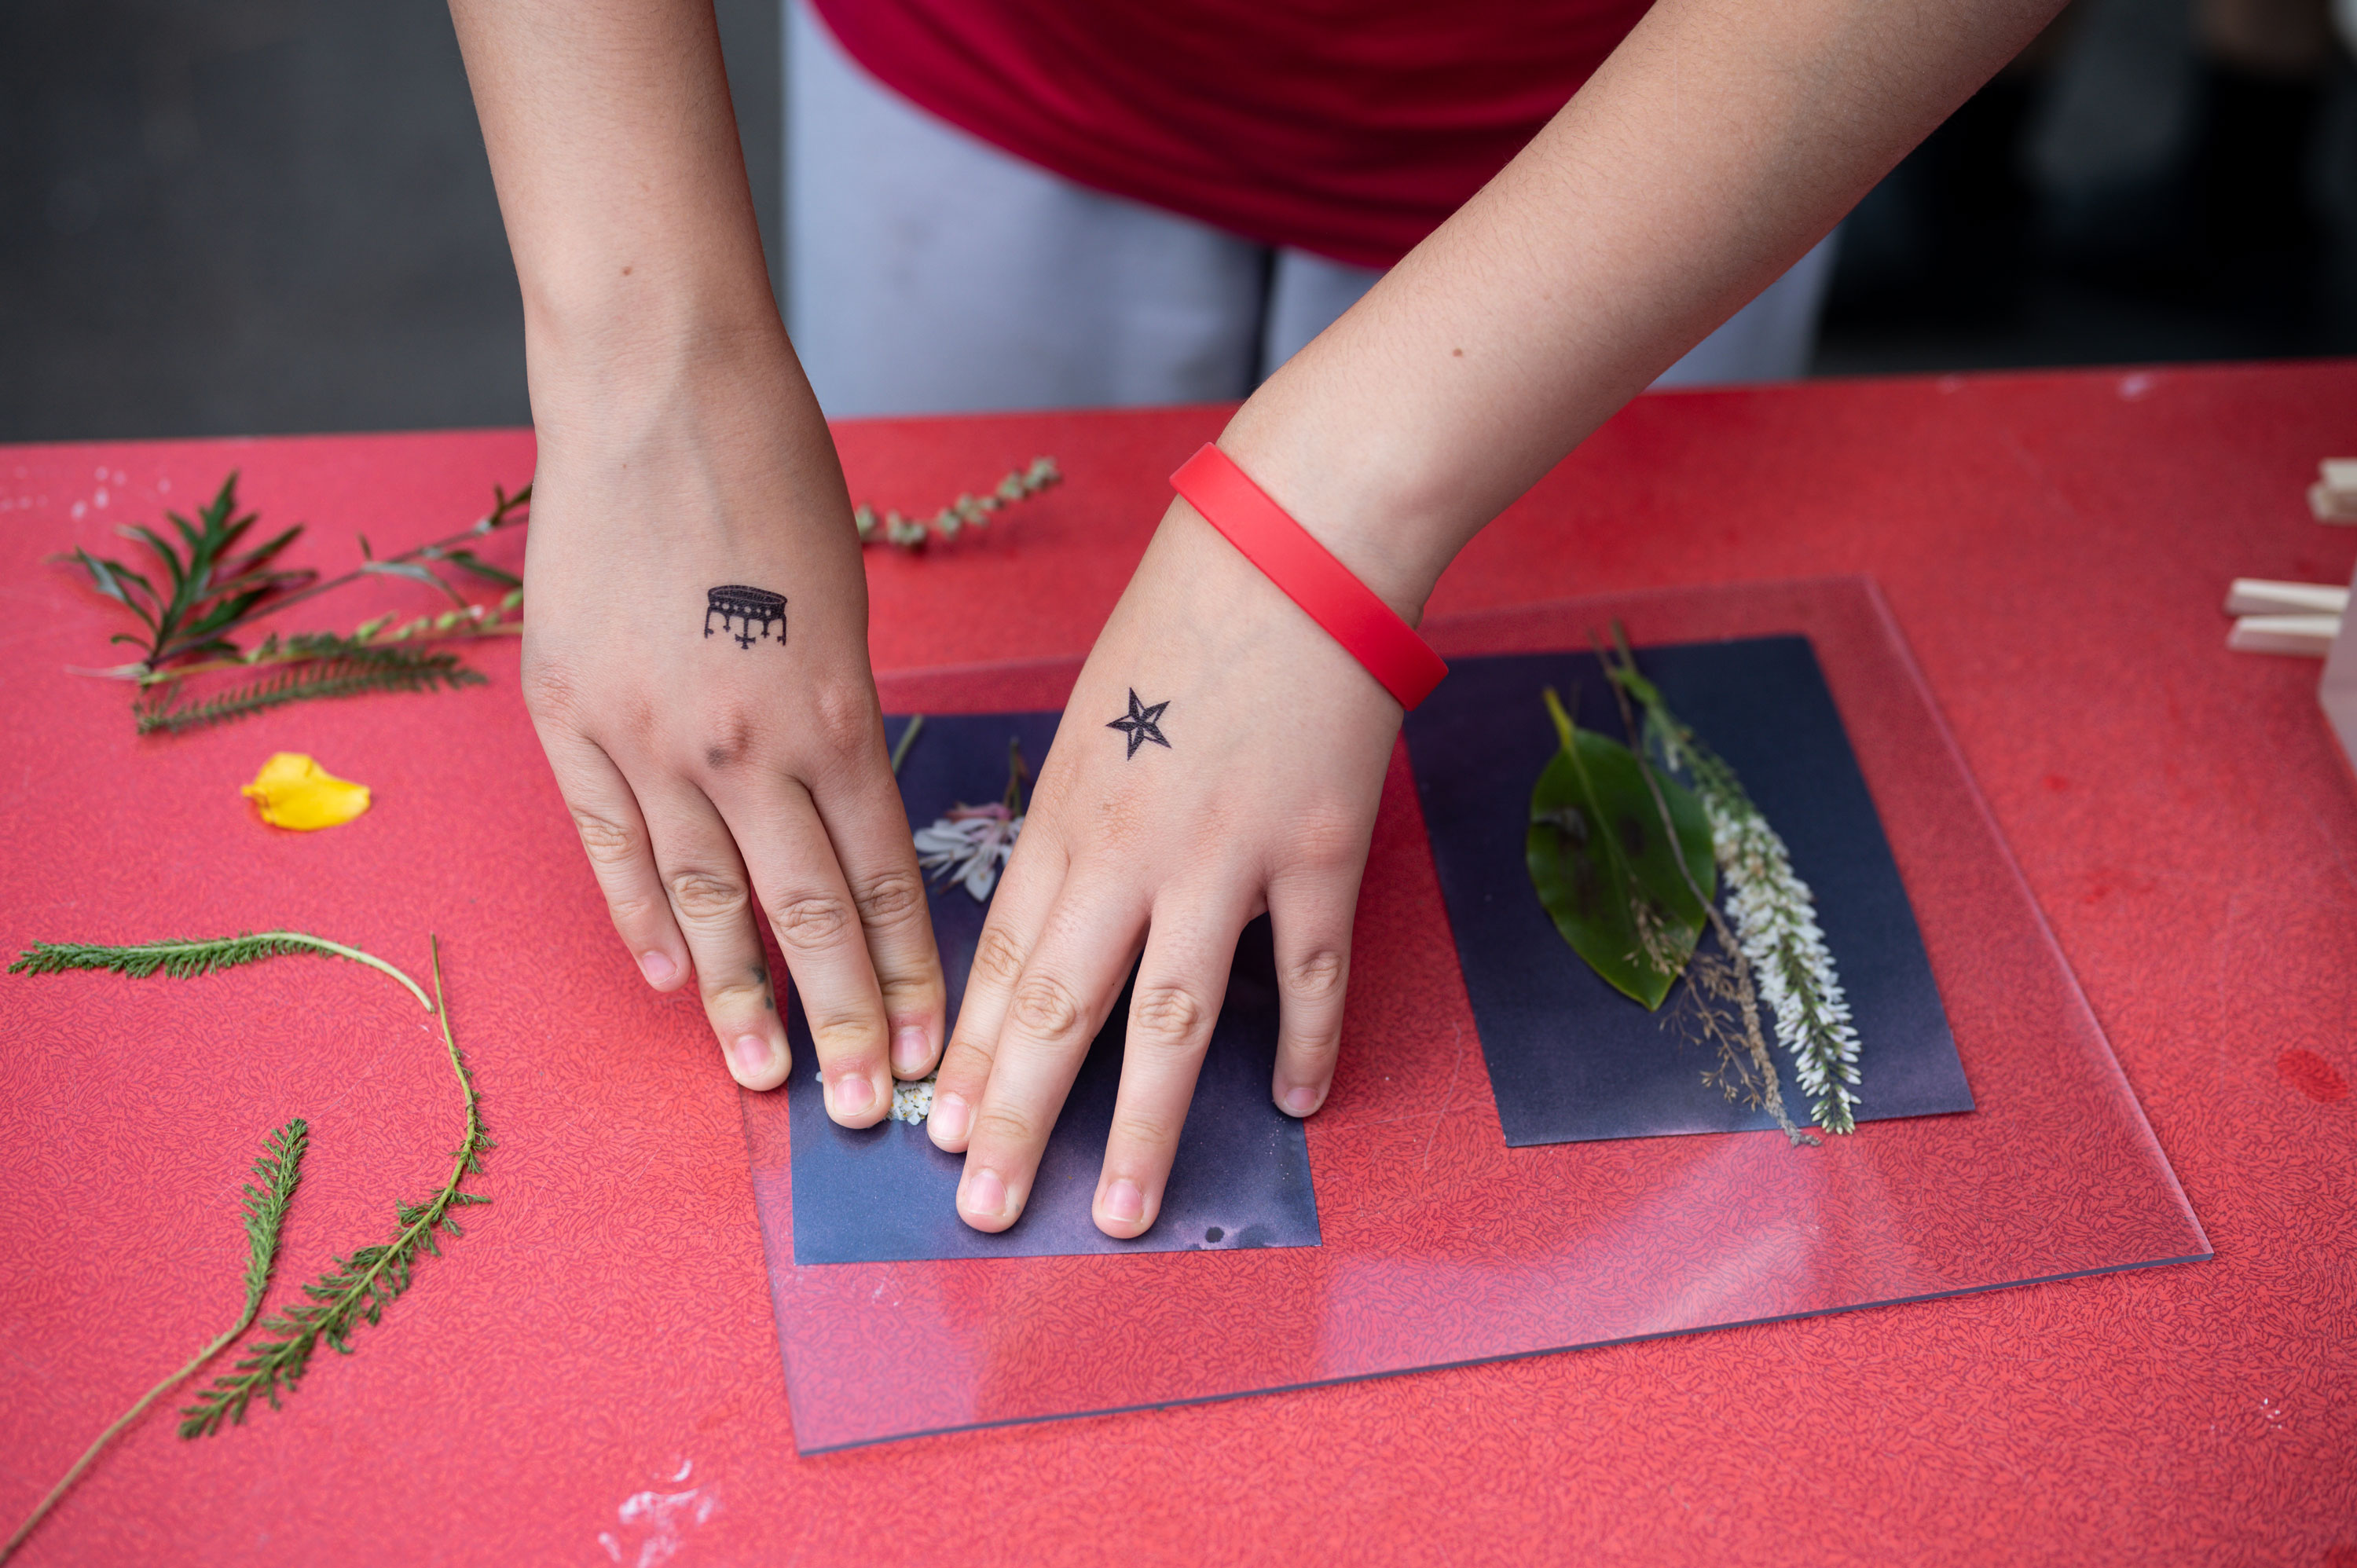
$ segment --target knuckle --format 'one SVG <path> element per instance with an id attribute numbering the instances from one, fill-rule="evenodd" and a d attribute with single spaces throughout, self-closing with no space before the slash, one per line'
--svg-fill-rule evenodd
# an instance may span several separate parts
<path id="1" fill-rule="evenodd" d="M 710 984 L 702 993 L 707 1012 L 716 1016 L 737 1018 L 766 1012 L 772 1005 L 767 984 L 756 977 L 728 980 Z"/>
<path id="2" fill-rule="evenodd" d="M 1181 1130 L 1162 1117 L 1146 1113 L 1121 1112 L 1113 1120 L 1109 1133 L 1109 1146 L 1116 1145 L 1126 1148 L 1158 1148 L 1176 1145 Z"/>
<path id="3" fill-rule="evenodd" d="M 1134 994 L 1130 1019 L 1132 1041 L 1147 1048 L 1183 1050 L 1193 1044 L 1210 1013 L 1196 994 L 1177 984 L 1141 986 Z"/>
<path id="4" fill-rule="evenodd" d="M 1312 1034 L 1287 1034 L 1281 1042 L 1279 1052 L 1299 1070 L 1321 1077 L 1340 1058 L 1340 1032 L 1337 1029 Z"/>
<path id="5" fill-rule="evenodd" d="M 638 834 L 623 822 L 576 806 L 571 814 L 586 853 L 594 865 L 603 868 L 614 866 L 630 859 L 640 849 Z"/>
<path id="6" fill-rule="evenodd" d="M 855 1065 L 873 1057 L 882 1045 L 882 1027 L 879 1020 L 856 1016 L 839 1016 L 811 1020 L 810 1028 L 814 1049 L 823 1060 L 834 1067 Z"/>
<path id="7" fill-rule="evenodd" d="M 1296 868 L 1314 874 L 1333 874 L 1357 865 L 1363 855 L 1367 832 L 1356 812 L 1328 808 L 1311 810 L 1294 823 L 1286 839 L 1286 857 Z"/>
<path id="8" fill-rule="evenodd" d="M 548 718 L 563 717 L 577 711 L 580 705 L 578 683 L 573 671 L 562 660 L 541 655 L 527 659 L 521 673 L 521 683 L 527 710 L 536 717 Z"/>
<path id="9" fill-rule="evenodd" d="M 854 894 L 862 921 L 869 927 L 889 927 L 902 922 L 924 908 L 925 900 L 921 884 L 916 876 L 904 871 L 894 870 L 868 878 Z"/>
<path id="10" fill-rule="evenodd" d="M 1342 993 L 1347 982 L 1348 961 L 1345 952 L 1326 947 L 1289 959 L 1283 967 L 1282 980 L 1286 996 L 1299 1003 L 1328 1003 Z"/>
<path id="11" fill-rule="evenodd" d="M 673 872 L 665 880 L 673 906 L 683 918 L 702 922 L 718 921 L 744 913 L 748 897 L 742 882 L 732 876 L 702 870 L 685 870 Z"/>
<path id="12" fill-rule="evenodd" d="M 988 1081 L 995 1060 L 992 1050 L 969 1039 L 952 1038 L 944 1050 L 937 1070 L 937 1093 L 944 1091 L 954 1092 L 972 1099 L 979 1096 Z"/>
<path id="13" fill-rule="evenodd" d="M 656 901 L 650 897 L 633 895 L 610 897 L 608 901 L 609 915 L 616 925 L 627 930 L 641 928 L 652 919 L 656 913 Z"/>
<path id="14" fill-rule="evenodd" d="M 863 748 L 877 723 L 873 696 L 861 686 L 830 682 L 813 693 L 811 714 L 815 736 L 830 752 L 849 753 Z"/>
<path id="15" fill-rule="evenodd" d="M 985 1107 L 976 1117 L 970 1146 L 1021 1147 L 1033 1142 L 1036 1129 L 1032 1119 L 1019 1112 L 1005 1107 Z"/>
<path id="16" fill-rule="evenodd" d="M 1010 1008 L 1017 1024 L 1028 1033 L 1047 1042 L 1063 1043 L 1081 1034 L 1087 1021 L 1086 1010 L 1076 993 L 1060 979 L 1050 975 L 1039 974 L 1028 977 L 1018 985 Z"/>
<path id="17" fill-rule="evenodd" d="M 851 922 L 851 913 L 843 899 L 825 894 L 804 894 L 780 898 L 769 911 L 780 942 L 790 950 L 807 952 L 829 947 L 838 940 Z"/>
<path id="18" fill-rule="evenodd" d="M 703 742 L 695 750 L 705 772 L 721 773 L 754 756 L 759 730 L 753 711 L 742 703 L 721 703 L 706 714 L 695 728 Z"/>
<path id="19" fill-rule="evenodd" d="M 1001 928 L 995 926 L 985 929 L 979 942 L 971 974 L 998 987 L 1012 986 L 1022 973 L 1024 955 L 1020 945 Z"/>

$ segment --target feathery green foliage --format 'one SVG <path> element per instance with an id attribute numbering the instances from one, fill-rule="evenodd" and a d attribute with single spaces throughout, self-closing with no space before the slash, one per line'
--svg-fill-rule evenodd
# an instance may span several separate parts
<path id="1" fill-rule="evenodd" d="M 425 1202 L 396 1207 L 397 1231 L 389 1243 L 358 1250 L 303 1290 L 309 1300 L 286 1306 L 263 1323 L 265 1330 L 279 1337 L 260 1342 L 182 1412 L 180 1434 L 185 1439 L 214 1434 L 226 1423 L 241 1423 L 253 1399 L 261 1395 L 276 1409 L 282 1390 L 291 1393 L 307 1370 L 313 1352 L 322 1339 L 339 1353 L 351 1354 L 349 1337 L 361 1320 L 376 1325 L 384 1308 L 409 1288 L 419 1251 L 440 1256 L 436 1231 L 456 1238 L 464 1233 L 450 1210 L 490 1201 L 461 1187 L 467 1176 L 480 1174 L 480 1152 L 493 1146 L 484 1131 L 475 1083 L 453 1035 L 443 998 L 437 943 L 433 961 L 436 1013 L 464 1101 L 464 1133 L 448 1177 L 439 1190 Z"/>
<path id="2" fill-rule="evenodd" d="M 169 686 L 155 700 L 135 705 L 137 733 L 144 736 L 160 731 L 173 734 L 231 720 L 296 702 L 382 692 L 423 692 L 485 683 L 485 677 L 447 651 L 400 647 L 371 647 L 317 633 L 346 646 L 334 652 L 287 662 L 281 671 L 201 701 L 179 702 L 177 685 Z"/>
<path id="3" fill-rule="evenodd" d="M 118 633 L 111 640 L 142 646 L 144 663 L 151 670 L 172 659 L 234 649 L 226 634 L 274 595 L 312 582 L 314 572 L 271 572 L 268 564 L 302 532 L 300 524 L 241 555 L 231 552 L 257 520 L 257 513 L 236 516 L 236 471 L 230 473 L 214 499 L 192 521 L 177 513 L 167 513 L 185 552 L 144 525 L 128 525 L 118 532 L 147 546 L 165 571 L 170 592 L 158 592 L 147 576 L 114 560 L 97 557 L 78 547 L 74 553 L 98 591 L 127 607 L 142 623 L 145 634 Z"/>
<path id="4" fill-rule="evenodd" d="M 249 1241 L 244 1305 L 234 1325 L 199 1351 L 189 1361 L 157 1383 L 111 1425 L 93 1443 L 43 1499 L 0 1551 L 0 1562 L 13 1553 L 104 1448 L 164 1393 L 188 1378 L 244 1332 L 256 1316 L 274 1267 L 285 1213 L 299 1180 L 300 1165 L 307 1144 L 307 1123 L 298 1117 L 274 1131 L 251 1168 L 263 1186 L 245 1186 L 242 1208 Z"/>
<path id="5" fill-rule="evenodd" d="M 342 957 L 374 968 L 399 982 L 430 1012 L 436 1004 L 406 973 L 371 954 L 307 933 L 275 930 L 215 939 L 153 942 L 115 946 L 35 942 L 8 967 L 8 973 L 50 974 L 80 970 L 99 970 L 143 979 L 159 973 L 174 978 L 189 978 L 283 954 L 315 952 Z"/>
<path id="6" fill-rule="evenodd" d="M 481 559 L 468 545 L 526 519 L 531 487 L 511 495 L 495 486 L 493 510 L 466 530 L 379 562 L 361 538 L 364 563 L 355 570 L 322 583 L 315 571 L 271 571 L 270 563 L 304 532 L 299 523 L 241 555 L 234 549 L 258 519 L 237 512 L 234 471 L 195 521 L 170 513 L 178 542 L 138 524 L 119 531 L 147 547 L 162 568 L 167 593 L 130 565 L 78 548 L 73 554 L 95 589 L 132 611 L 143 630 L 113 638 L 142 648 L 140 660 L 99 673 L 166 689 L 133 705 L 138 734 L 178 733 L 297 702 L 379 692 L 425 692 L 481 683 L 484 678 L 448 651 L 387 644 L 514 634 L 522 583 L 514 574 Z M 455 607 L 437 617 L 421 618 L 379 641 L 392 617 L 380 618 L 348 636 L 328 631 L 270 637 L 250 652 L 242 652 L 231 635 L 293 605 L 372 575 L 414 579 L 450 597 Z M 200 699 L 183 699 L 181 682 L 193 676 L 264 665 L 279 667 L 270 675 Z M 469 602 L 438 567 L 506 589 L 498 607 Z"/>

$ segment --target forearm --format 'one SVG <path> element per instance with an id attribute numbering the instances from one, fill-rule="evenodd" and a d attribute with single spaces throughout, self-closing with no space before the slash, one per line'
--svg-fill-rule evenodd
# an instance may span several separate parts
<path id="1" fill-rule="evenodd" d="M 1505 170 L 1248 402 L 1221 440 L 1264 488 L 1404 614 L 1415 618 L 1441 569 L 1478 531 L 1624 403 L 1813 244 L 1905 153 L 2036 33 L 2059 5 L 2052 0 L 1662 0 L 1597 74 Z"/>
<path id="2" fill-rule="evenodd" d="M 450 0 L 522 292 L 537 418 L 566 412 L 595 383 L 600 402 L 628 403 L 636 392 L 660 398 L 667 382 L 715 365 L 767 365 L 762 379 L 797 383 L 779 391 L 805 397 L 773 304 L 739 146 L 710 0 Z"/>

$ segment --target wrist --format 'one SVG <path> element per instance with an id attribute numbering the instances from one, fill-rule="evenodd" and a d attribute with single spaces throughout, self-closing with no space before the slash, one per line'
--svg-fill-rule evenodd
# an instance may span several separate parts
<path id="1" fill-rule="evenodd" d="M 1222 435 L 1217 444 L 1279 507 L 1411 627 L 1418 624 L 1437 578 L 1469 535 L 1426 478 L 1415 452 L 1358 432 L 1332 429 L 1320 420 L 1293 417 L 1257 400 L 1246 403 Z"/>
<path id="2" fill-rule="evenodd" d="M 608 255 L 599 263 L 579 262 L 556 276 L 534 276 L 523 288 L 527 360 L 536 405 L 543 393 L 560 398 L 575 392 L 695 374 L 726 376 L 757 371 L 791 353 L 764 274 L 738 277 L 741 268 L 705 268 L 687 257 L 626 263 Z"/>
<path id="3" fill-rule="evenodd" d="M 803 448 L 833 457 L 823 421 L 776 317 L 714 315 L 701 317 L 682 311 L 663 320 L 623 319 L 542 333 L 527 330 L 527 369 L 533 423 L 544 446 L 574 451 L 591 446 L 622 453 L 650 441 L 688 440 L 732 446 L 741 441 L 786 454 Z"/>

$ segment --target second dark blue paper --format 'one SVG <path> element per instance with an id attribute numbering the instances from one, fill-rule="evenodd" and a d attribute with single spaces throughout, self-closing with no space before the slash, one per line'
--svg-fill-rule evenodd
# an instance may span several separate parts
<path id="1" fill-rule="evenodd" d="M 1405 725 L 1412 767 L 1456 945 L 1508 1144 L 1516 1145 L 1773 1127 L 1773 1119 L 1702 1082 L 1717 1051 L 1682 1037 L 1669 1005 L 1654 1014 L 1614 990 L 1573 953 L 1539 902 L 1525 868 L 1524 842 L 1532 789 L 1558 746 L 1540 693 L 1554 685 L 1580 726 L 1621 740 L 1627 730 L 1597 658 L 1568 652 L 1463 659 Z M 1860 1121 L 1969 1111 L 1974 1105 L 1910 902 L 1835 705 L 1806 638 L 1782 637 L 1637 649 L 1637 662 L 1681 719 L 1732 766 L 1790 852 L 1795 875 L 1808 884 L 1860 1037 Z M 1787 1052 L 1773 1048 L 1788 1111 L 1798 1122 L 1809 1116 Z"/>
<path id="2" fill-rule="evenodd" d="M 963 1225 L 953 1207 L 962 1159 L 935 1149 L 923 1125 L 888 1120 L 871 1129 L 843 1129 L 826 1117 L 806 1019 L 795 996 L 787 1009 L 795 1067 L 788 1080 L 794 1262 L 799 1264 L 1318 1245 L 1319 1234 L 1303 1127 L 1271 1103 L 1278 1002 L 1266 918 L 1246 928 L 1157 1223 L 1142 1239 L 1118 1241 L 1098 1231 L 1090 1214 L 1120 1075 L 1129 997 L 1125 989 L 1082 1068 L 1047 1149 L 1024 1217 L 1006 1233 L 987 1235 Z M 914 831 L 958 805 L 996 800 L 1006 783 L 1008 741 L 1017 739 L 1035 770 L 1056 734 L 1058 714 L 1028 714 L 931 716 L 903 761 L 899 783 Z M 954 1021 L 988 908 L 954 884 L 928 891 Z M 893 718 L 887 728 L 897 738 L 907 720 Z"/>

